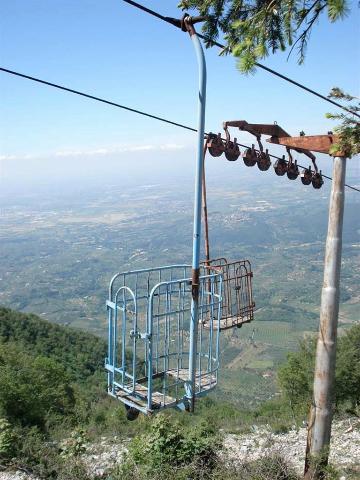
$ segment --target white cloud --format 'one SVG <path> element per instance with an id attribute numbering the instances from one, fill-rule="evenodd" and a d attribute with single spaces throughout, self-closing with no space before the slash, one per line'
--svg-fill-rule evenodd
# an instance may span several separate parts
<path id="1" fill-rule="evenodd" d="M 20 154 L 0 155 L 0 161 L 22 160 L 26 160 L 46 158 L 57 157 L 64 158 L 72 157 L 103 156 L 126 153 L 146 151 L 167 151 L 182 150 L 186 148 L 186 145 L 182 144 L 169 143 L 167 144 L 124 145 L 108 147 L 102 147 L 91 149 L 85 149 L 61 150 L 46 154 Z"/>
<path id="2" fill-rule="evenodd" d="M 160 150 L 181 150 L 186 148 L 186 146 L 181 144 L 182 145 L 176 144 L 165 144 L 160 146 Z"/>
<path id="3" fill-rule="evenodd" d="M 0 161 L 15 160 L 23 159 L 25 160 L 29 160 L 37 158 L 39 158 L 40 157 L 33 154 L 25 154 L 23 155 L 0 155 Z"/>
<path id="4" fill-rule="evenodd" d="M 160 151 L 181 150 L 185 148 L 185 145 L 177 144 L 164 144 L 160 145 L 154 144 L 149 144 L 147 145 L 126 145 L 113 147 L 103 148 L 99 148 L 91 150 L 65 150 L 56 152 L 54 156 L 61 157 L 66 157 L 89 156 L 104 156 L 109 155 L 143 151 Z"/>

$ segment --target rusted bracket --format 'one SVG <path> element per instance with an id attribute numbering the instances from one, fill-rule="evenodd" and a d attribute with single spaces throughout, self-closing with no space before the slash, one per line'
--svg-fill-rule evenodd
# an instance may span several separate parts
<path id="1" fill-rule="evenodd" d="M 199 268 L 195 269 L 193 267 L 192 272 L 192 278 L 191 282 L 192 288 L 192 296 L 193 300 L 198 301 L 199 293 L 199 284 L 200 270 Z"/>
<path id="2" fill-rule="evenodd" d="M 240 129 L 238 130 L 246 131 L 254 135 L 254 136 L 258 136 L 263 134 L 267 135 L 283 137 L 284 136 L 289 136 L 279 125 L 275 124 L 250 124 L 244 120 L 238 120 L 234 121 L 227 121 L 223 122 L 223 128 L 225 129 L 228 127 L 235 127 Z"/>
<path id="3" fill-rule="evenodd" d="M 235 127 L 242 131 L 246 131 L 251 134 L 255 136 L 259 139 L 261 135 L 270 135 L 272 139 L 295 138 L 290 136 L 287 132 L 278 125 L 276 123 L 272 124 L 250 124 L 244 120 L 237 120 L 235 121 L 227 121 L 223 123 L 223 128 L 227 130 L 227 127 Z M 289 145 L 289 149 L 290 148 L 309 157 L 314 164 L 316 158 L 309 150 L 309 149 L 297 147 L 293 147 Z M 276 143 L 275 141 L 270 143 Z"/>
<path id="4" fill-rule="evenodd" d="M 335 153 L 330 153 L 330 148 L 340 140 L 338 135 L 329 134 L 327 135 L 303 136 L 296 137 L 284 136 L 273 136 L 266 142 L 282 145 L 295 150 L 302 149 L 306 149 L 317 152 L 327 154 L 334 156 L 346 156 L 345 153 L 340 151 Z"/>
<path id="5" fill-rule="evenodd" d="M 193 17 L 188 14 L 189 13 L 184 13 L 183 17 L 180 19 L 178 19 L 170 17 L 165 17 L 166 21 L 172 24 L 183 31 L 184 32 L 188 32 L 192 36 L 195 32 L 193 26 L 194 24 L 205 21 L 207 18 L 204 16 L 197 16 Z"/>

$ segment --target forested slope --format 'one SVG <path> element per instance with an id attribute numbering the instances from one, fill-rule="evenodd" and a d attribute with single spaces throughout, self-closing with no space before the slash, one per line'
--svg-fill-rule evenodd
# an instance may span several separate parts
<path id="1" fill-rule="evenodd" d="M 290 354 L 288 360 L 279 370 L 279 383 L 282 393 L 278 398 L 264 403 L 252 410 L 237 407 L 225 401 L 218 402 L 208 397 L 197 402 L 195 414 L 186 414 L 171 410 L 151 418 L 142 416 L 135 422 L 127 422 L 124 407 L 107 395 L 103 359 L 106 353 L 106 341 L 93 335 L 65 326 L 54 325 L 32 314 L 26 314 L 0 307 L 0 468 L 19 468 L 35 473 L 39 478 L 65 480 L 89 480 L 89 476 L 82 456 L 88 445 L 97 445 L 102 438 L 116 439 L 118 449 L 129 444 L 129 457 L 122 467 L 101 478 L 116 480 L 174 480 L 188 478 L 199 478 L 217 480 L 253 479 L 292 480 L 298 478 L 281 459 L 274 458 L 242 465 L 245 477 L 239 476 L 239 470 L 224 463 L 220 454 L 223 448 L 223 435 L 230 433 L 250 432 L 264 424 L 270 425 L 274 432 L 286 432 L 296 423 L 301 425 L 307 413 L 311 397 L 314 357 L 314 339 L 301 344 L 298 352 Z M 356 324 L 339 339 L 336 383 L 338 412 L 358 414 L 360 402 L 360 324 Z"/>
<path id="2" fill-rule="evenodd" d="M 72 379 L 79 379 L 83 380 L 97 370 L 103 367 L 107 349 L 105 340 L 86 332 L 69 327 L 60 326 L 49 322 L 40 318 L 36 315 L 18 312 L 4 307 L 0 307 L 0 343 L 12 342 L 22 346 L 23 351 L 35 356 L 39 355 L 51 358 L 60 362 L 70 375 Z"/>

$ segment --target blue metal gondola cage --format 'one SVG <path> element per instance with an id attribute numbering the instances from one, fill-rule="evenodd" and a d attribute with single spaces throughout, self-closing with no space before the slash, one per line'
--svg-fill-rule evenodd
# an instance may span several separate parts
<path id="1" fill-rule="evenodd" d="M 160 409 L 170 407 L 188 408 L 191 393 L 189 387 L 189 367 L 191 359 L 189 328 L 192 295 L 191 276 L 191 265 L 176 265 L 157 268 L 140 270 L 117 274 L 111 279 L 107 304 L 108 314 L 108 356 L 106 360 L 106 369 L 108 373 L 108 393 L 123 402 L 128 408 L 148 414 Z M 200 274 L 199 291 L 199 311 L 196 356 L 195 397 L 203 395 L 215 387 L 217 383 L 219 363 L 219 330 L 221 315 L 222 293 L 222 274 L 217 270 L 202 265 Z"/>

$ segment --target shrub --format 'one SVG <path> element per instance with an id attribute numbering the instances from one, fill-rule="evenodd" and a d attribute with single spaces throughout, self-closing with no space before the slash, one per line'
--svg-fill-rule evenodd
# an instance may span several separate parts
<path id="1" fill-rule="evenodd" d="M 201 469 L 210 470 L 214 467 L 217 456 L 217 452 L 221 446 L 220 438 L 216 433 L 214 428 L 202 422 L 189 429 L 181 428 L 179 424 L 175 422 L 171 422 L 169 418 L 164 415 L 159 415 L 153 419 L 148 432 L 133 439 L 129 447 L 129 453 L 126 461 L 120 470 L 119 474 L 119 478 L 136 478 L 136 471 L 141 472 L 140 477 L 146 478 L 156 472 L 160 472 L 163 476 L 167 468 L 175 469 L 189 467 L 193 464 L 197 464 L 199 472 Z"/>
<path id="2" fill-rule="evenodd" d="M 247 480 L 299 480 L 298 476 L 292 468 L 288 466 L 288 465 L 280 455 L 268 455 L 254 461 L 242 464 L 239 470 L 237 478 Z"/>
<path id="3" fill-rule="evenodd" d="M 323 480 L 340 480 L 340 474 L 338 470 L 332 465 L 327 463 L 328 459 L 329 449 L 325 447 L 322 452 L 317 454 L 310 457 L 310 468 L 309 473 L 310 471 L 313 478 L 320 478 Z"/>
<path id="4" fill-rule="evenodd" d="M 86 451 L 86 446 L 87 440 L 85 432 L 82 428 L 76 428 L 71 434 L 70 438 L 65 439 L 61 444 L 60 449 L 60 455 L 65 458 L 76 457 L 80 455 Z"/>
<path id="5" fill-rule="evenodd" d="M 336 376 L 336 402 L 340 405 L 349 401 L 353 409 L 360 404 L 360 324 L 354 326 L 346 332 L 346 334 L 339 339 L 339 343 L 337 355 Z"/>
<path id="6" fill-rule="evenodd" d="M 315 356 L 315 340 L 312 338 L 301 342 L 299 350 L 288 354 L 287 362 L 281 366 L 278 371 L 278 377 L 280 385 L 289 401 L 293 410 L 298 413 L 305 415 L 310 405 L 312 396 L 312 388 L 314 372 Z"/>
<path id="7" fill-rule="evenodd" d="M 213 469 L 201 467 L 195 462 L 180 466 L 168 465 L 163 464 L 162 468 L 154 471 L 144 471 L 136 463 L 127 462 L 126 466 L 116 470 L 110 476 L 111 480 L 213 480 L 301 480 L 291 467 L 289 467 L 282 457 L 277 455 L 269 455 L 254 461 L 242 463 L 231 463 L 217 458 L 216 463 Z M 336 480 L 329 477 L 323 480 Z"/>
<path id="8" fill-rule="evenodd" d="M 289 432 L 290 428 L 289 426 L 283 423 L 279 422 L 273 425 L 272 426 L 273 432 L 276 434 L 285 434 Z"/>
<path id="9" fill-rule="evenodd" d="M 8 461 L 12 457 L 15 452 L 14 446 L 14 442 L 15 438 L 12 426 L 5 418 L 0 418 L 0 461 Z"/>
<path id="10" fill-rule="evenodd" d="M 35 426 L 30 428 L 19 428 L 17 434 L 18 437 L 16 458 L 13 459 L 14 466 L 33 473 L 35 477 L 50 480 L 90 480 L 84 464 L 79 457 L 73 456 L 62 457 L 60 453 L 61 451 L 56 442 L 50 442 L 42 432 Z"/>

